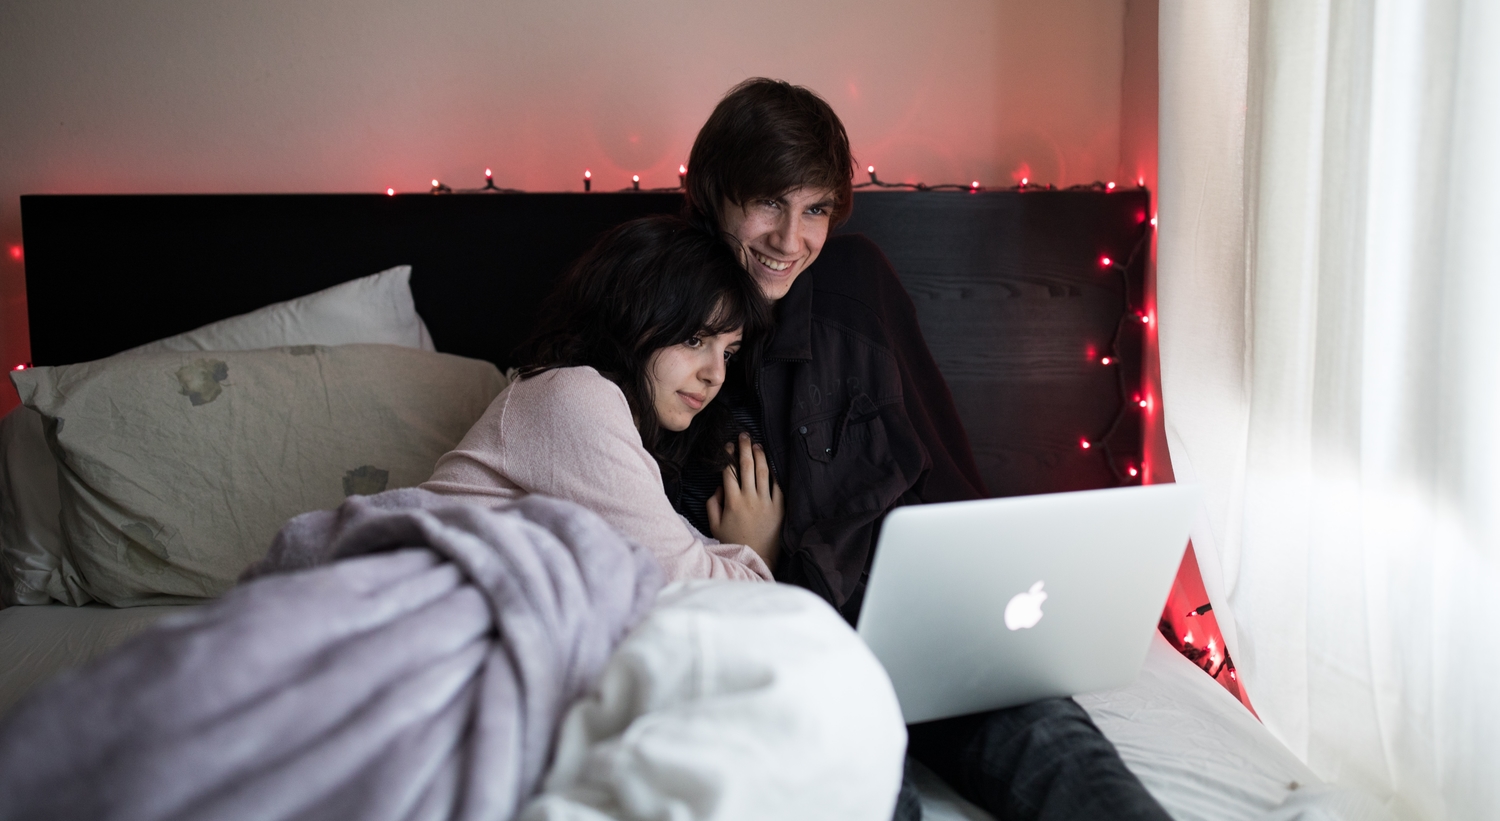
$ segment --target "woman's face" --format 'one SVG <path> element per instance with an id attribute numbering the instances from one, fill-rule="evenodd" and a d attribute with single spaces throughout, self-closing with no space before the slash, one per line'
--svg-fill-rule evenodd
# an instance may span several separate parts
<path id="1" fill-rule="evenodd" d="M 648 363 L 648 373 L 654 407 L 661 427 L 673 431 L 682 431 L 688 428 L 694 417 L 716 396 L 724 381 L 727 359 L 740 349 L 742 332 L 735 330 L 717 335 L 699 335 L 681 343 L 655 350 Z"/>

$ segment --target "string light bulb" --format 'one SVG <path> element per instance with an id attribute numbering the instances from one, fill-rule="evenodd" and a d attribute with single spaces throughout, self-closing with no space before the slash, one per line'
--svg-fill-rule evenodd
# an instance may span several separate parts
<path id="1" fill-rule="evenodd" d="M 1087 450 L 1091 448 L 1092 444 L 1089 440 L 1085 439 L 1080 439 L 1080 445 L 1081 449 Z"/>
<path id="2" fill-rule="evenodd" d="M 31 366 L 27 363 L 21 363 L 16 365 L 11 369 L 14 371 L 22 371 L 26 370 Z"/>
<path id="3" fill-rule="evenodd" d="M 870 182 L 879 186 L 880 182 L 876 175 L 876 169 L 874 165 L 867 165 L 867 172 L 870 178 Z"/>
<path id="4" fill-rule="evenodd" d="M 452 189 L 448 186 L 442 183 L 437 179 L 433 179 L 431 193 L 435 194 L 446 193 L 452 193 Z"/>
<path id="5" fill-rule="evenodd" d="M 1127 473 L 1132 477 L 1138 476 L 1138 471 L 1136 467 L 1132 465 L 1127 467 Z"/>
<path id="6" fill-rule="evenodd" d="M 972 181 L 970 186 L 970 190 L 977 193 L 981 189 L 980 182 L 977 180 Z"/>
<path id="7" fill-rule="evenodd" d="M 1029 183 L 1029 178 L 1023 176 L 1021 180 L 1021 187 L 1026 187 Z"/>
<path id="8" fill-rule="evenodd" d="M 393 196 L 397 193 L 394 188 L 388 187 L 386 191 L 387 196 Z"/>
<path id="9" fill-rule="evenodd" d="M 589 192 L 591 189 L 591 170 L 585 169 L 583 176 L 583 187 L 585 192 Z"/>
<path id="10" fill-rule="evenodd" d="M 678 169 L 679 181 L 679 187 L 685 188 L 685 180 L 687 171 L 685 165 L 686 164 L 680 164 Z"/>
<path id="11" fill-rule="evenodd" d="M 1106 366 L 1111 364 L 1112 358 L 1108 356 L 1105 356 L 1100 359 L 1101 364 Z"/>
<path id="12" fill-rule="evenodd" d="M 640 179 L 639 175 L 632 175 L 632 190 L 639 191 L 640 189 Z"/>
<path id="13" fill-rule="evenodd" d="M 1116 183 L 1112 181 L 1106 183 L 1106 190 L 1113 191 L 1116 187 Z"/>
<path id="14" fill-rule="evenodd" d="M 486 168 L 484 172 L 485 180 L 485 184 L 482 190 L 489 191 L 497 191 L 501 190 L 494 184 L 492 169 Z"/>
<path id="15" fill-rule="evenodd" d="M 1099 262 L 1100 266 L 1103 268 L 1108 268 L 1112 266 L 1113 262 L 1112 258 L 1108 256 L 1101 256 Z"/>

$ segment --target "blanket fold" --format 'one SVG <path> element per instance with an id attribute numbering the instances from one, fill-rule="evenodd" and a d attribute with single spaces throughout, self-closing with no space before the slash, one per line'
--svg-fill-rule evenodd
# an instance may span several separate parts
<path id="1" fill-rule="evenodd" d="M 33 693 L 0 721 L 0 818 L 136 819 L 509 819 L 539 787 L 563 712 L 596 681 L 614 648 L 650 605 L 665 578 L 648 551 L 625 540 L 597 516 L 569 502 L 534 496 L 492 509 L 466 504 L 413 488 L 347 500 L 339 509 L 300 515 L 281 531 L 266 558 L 248 571 L 242 584 L 215 602 L 166 618 L 141 636 Z"/>

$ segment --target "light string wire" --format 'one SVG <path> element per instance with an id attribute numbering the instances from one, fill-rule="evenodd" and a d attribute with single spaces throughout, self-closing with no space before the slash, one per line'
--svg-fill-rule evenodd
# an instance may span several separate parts
<path id="1" fill-rule="evenodd" d="M 1119 406 L 1112 420 L 1103 433 L 1097 437 L 1084 440 L 1084 447 L 1089 448 L 1097 445 L 1118 484 L 1132 484 L 1139 478 L 1140 469 L 1133 464 L 1122 470 L 1112 451 L 1110 439 L 1129 415 L 1129 406 L 1145 407 L 1148 400 L 1144 389 L 1132 397 L 1126 382 L 1119 347 L 1122 334 L 1127 324 L 1150 324 L 1144 305 L 1138 309 L 1132 304 L 1130 271 L 1142 258 L 1149 246 L 1151 233 L 1149 221 L 1143 221 L 1137 229 L 1138 235 L 1125 262 L 1107 258 L 1107 267 L 1119 276 L 1122 288 L 1121 301 L 1122 309 L 1105 355 L 1101 361 L 1108 366 L 1115 367 L 1116 383 Z M 1067 190 L 1090 190 L 1092 186 L 1076 186 Z M 1142 379 L 1145 375 L 1144 360 L 1141 364 Z M 1127 471 L 1132 469 L 1137 473 L 1127 475 Z"/>

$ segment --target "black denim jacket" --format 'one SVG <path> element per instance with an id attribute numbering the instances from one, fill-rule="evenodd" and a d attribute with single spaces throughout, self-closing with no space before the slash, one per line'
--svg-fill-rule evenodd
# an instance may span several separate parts
<path id="1" fill-rule="evenodd" d="M 764 351 L 757 384 L 769 453 L 786 498 L 782 551 L 775 571 L 776 579 L 808 588 L 836 606 L 851 624 L 856 622 L 879 528 L 885 514 L 898 505 L 971 499 L 987 496 L 949 390 L 921 335 L 912 301 L 879 248 L 860 234 L 829 238 L 816 262 L 800 276 L 776 307 L 776 331 Z"/>

